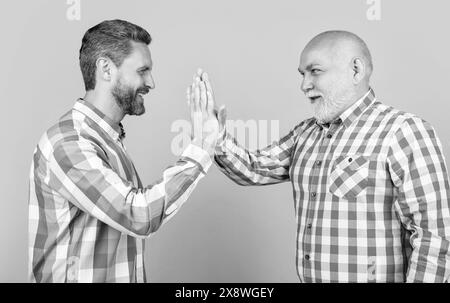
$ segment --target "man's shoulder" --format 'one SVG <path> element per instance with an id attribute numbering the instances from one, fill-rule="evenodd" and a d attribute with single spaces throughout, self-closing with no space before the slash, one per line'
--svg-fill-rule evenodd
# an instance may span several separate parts
<path id="1" fill-rule="evenodd" d="M 373 113 L 377 116 L 379 121 L 384 121 L 390 124 L 394 124 L 399 127 L 406 125 L 422 125 L 428 127 L 432 126 L 425 120 L 417 115 L 413 113 L 401 110 L 389 105 L 383 103 L 379 101 L 376 101 L 371 108 L 371 111 L 368 113 Z"/>
<path id="2" fill-rule="evenodd" d="M 70 110 L 59 118 L 58 121 L 48 128 L 44 135 L 51 141 L 55 144 L 60 141 L 65 139 L 72 138 L 80 133 L 80 123 L 81 123 L 80 119 L 76 115 L 76 111 Z"/>
<path id="3" fill-rule="evenodd" d="M 48 128 L 41 137 L 38 144 L 41 150 L 46 151 L 48 154 L 65 144 L 78 141 L 87 141 L 91 140 L 91 137 L 86 130 L 86 117 L 78 111 L 71 109 L 59 118 L 59 120 Z"/>

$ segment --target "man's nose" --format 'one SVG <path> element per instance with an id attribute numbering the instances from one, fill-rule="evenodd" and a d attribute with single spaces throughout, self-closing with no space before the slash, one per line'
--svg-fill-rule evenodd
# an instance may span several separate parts
<path id="1" fill-rule="evenodd" d="M 154 89 L 155 87 L 155 83 L 153 78 L 151 74 L 152 73 L 148 73 L 148 75 L 145 82 L 145 85 L 151 89 Z"/>
<path id="2" fill-rule="evenodd" d="M 305 93 L 313 88 L 313 85 L 311 79 L 306 75 L 305 75 L 302 82 L 301 87 L 302 91 Z"/>

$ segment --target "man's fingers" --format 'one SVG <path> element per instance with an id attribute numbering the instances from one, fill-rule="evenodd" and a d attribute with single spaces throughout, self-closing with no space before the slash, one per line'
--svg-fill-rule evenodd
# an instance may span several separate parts
<path id="1" fill-rule="evenodd" d="M 202 139 L 202 113 L 200 110 L 200 89 L 198 83 L 199 82 L 197 82 L 192 85 L 193 92 L 194 109 L 192 112 L 192 124 L 194 140 L 199 140 L 201 143 Z"/>
<path id="2" fill-rule="evenodd" d="M 197 135 L 198 137 L 199 127 L 198 122 L 196 121 L 198 114 L 198 110 L 197 112 L 195 108 L 194 93 L 195 89 L 193 83 L 192 85 L 188 87 L 187 92 L 188 102 L 190 115 L 191 121 L 191 137 L 192 141 Z"/>
<path id="3" fill-rule="evenodd" d="M 187 104 L 189 108 L 191 105 L 191 87 L 189 86 L 186 91 Z"/>
<path id="4" fill-rule="evenodd" d="M 208 100 L 207 99 L 206 89 L 205 85 L 203 81 L 202 80 L 199 84 L 200 94 L 200 106 L 202 113 L 206 113 Z"/>
<path id="5" fill-rule="evenodd" d="M 205 72 L 203 72 L 201 79 L 205 82 L 206 88 L 211 92 L 212 96 L 213 94 L 212 86 L 211 86 L 208 74 Z"/>
<path id="6" fill-rule="evenodd" d="M 207 111 L 208 115 L 213 115 L 214 113 L 215 108 L 215 104 L 214 99 L 210 91 L 206 91 L 208 103 L 207 104 Z"/>
<path id="7" fill-rule="evenodd" d="M 194 86 L 192 83 L 192 85 L 188 87 L 189 101 L 190 108 L 191 112 L 195 111 L 195 107 L 194 94 Z"/>
<path id="8" fill-rule="evenodd" d="M 215 104 L 214 95 L 211 84 L 210 83 L 208 74 L 205 72 L 203 72 L 201 78 L 201 79 L 205 84 L 208 102 L 207 107 L 207 111 L 209 115 L 213 115 L 214 114 Z"/>
<path id="9" fill-rule="evenodd" d="M 202 78 L 202 79 L 205 83 L 206 88 L 207 92 L 208 100 L 211 100 L 211 110 L 214 109 L 215 103 L 214 97 L 214 93 L 207 74 L 208 73 L 204 72 Z M 209 110 L 208 112 L 210 112 Z"/>
<path id="10" fill-rule="evenodd" d="M 189 88 L 190 94 L 190 102 L 191 108 L 192 110 L 196 110 L 195 105 L 196 107 L 195 100 L 195 87 L 193 83 Z"/>
<path id="11" fill-rule="evenodd" d="M 200 90 L 198 85 L 196 84 L 193 89 L 194 89 L 194 101 L 195 107 L 194 107 L 196 111 L 200 111 Z"/>

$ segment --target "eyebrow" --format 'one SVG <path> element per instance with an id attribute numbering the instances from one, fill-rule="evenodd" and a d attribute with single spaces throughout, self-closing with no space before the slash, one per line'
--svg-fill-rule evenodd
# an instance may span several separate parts
<path id="1" fill-rule="evenodd" d="M 306 67 L 306 69 L 305 70 L 309 71 L 313 69 L 314 65 L 315 66 L 320 64 L 314 63 L 310 64 Z M 302 74 L 304 74 L 304 72 L 299 66 L 298 71 Z"/>

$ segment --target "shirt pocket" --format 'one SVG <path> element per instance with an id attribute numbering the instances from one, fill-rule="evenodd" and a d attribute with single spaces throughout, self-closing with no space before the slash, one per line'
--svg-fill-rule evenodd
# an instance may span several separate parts
<path id="1" fill-rule="evenodd" d="M 355 154 L 353 155 L 346 155 L 337 157 L 333 164 L 330 177 L 330 185 L 329 190 L 332 194 L 341 198 L 352 199 L 362 195 L 367 190 L 369 175 L 369 167 L 370 157 L 362 155 Z"/>

